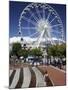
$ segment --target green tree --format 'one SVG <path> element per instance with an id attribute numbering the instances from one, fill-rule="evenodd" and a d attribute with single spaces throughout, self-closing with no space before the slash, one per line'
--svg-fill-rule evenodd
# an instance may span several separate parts
<path id="1" fill-rule="evenodd" d="M 22 49 L 21 44 L 17 42 L 18 43 L 13 43 L 12 50 L 13 55 L 15 55 L 19 58 L 18 54 L 19 50 L 21 50 Z"/>
<path id="2" fill-rule="evenodd" d="M 13 57 L 13 53 L 11 49 L 9 52 L 9 57 L 10 59 L 12 55 Z"/>
<path id="3" fill-rule="evenodd" d="M 42 59 L 42 54 L 43 54 L 42 50 L 39 48 L 35 48 L 31 50 L 30 49 L 29 55 L 33 56 L 34 58 L 35 56 L 35 61 L 38 60 L 38 61 L 42 60 L 41 57 Z"/>
<path id="4" fill-rule="evenodd" d="M 35 48 L 31 50 L 30 54 L 35 57 L 39 57 L 42 56 L 43 53 L 40 48 Z"/>
<path id="5" fill-rule="evenodd" d="M 66 56 L 66 45 L 64 44 L 59 45 L 57 44 L 58 45 L 53 45 L 48 48 L 48 55 L 51 56 L 55 57 L 56 56 L 61 57 Z"/>
<path id="6" fill-rule="evenodd" d="M 57 52 L 58 50 L 57 56 L 61 58 L 66 57 L 66 45 L 64 44 L 59 45 L 57 47 Z"/>
<path id="7" fill-rule="evenodd" d="M 48 49 L 48 56 L 50 59 L 50 64 L 51 62 L 51 56 L 53 56 L 55 62 L 55 57 L 57 53 L 56 49 L 57 51 L 57 46 L 55 45 L 51 45 L 53 46 L 49 46 Z"/>
<path id="8" fill-rule="evenodd" d="M 60 44 L 62 45 L 56 44 L 58 45 L 53 45 L 48 48 L 48 55 L 49 57 L 53 56 L 55 61 L 55 57 L 59 57 L 62 62 L 62 58 L 65 57 L 66 57 L 66 45 L 64 44 Z"/>
<path id="9" fill-rule="evenodd" d="M 48 55 L 51 56 L 55 57 L 57 53 L 57 45 L 53 45 L 49 47 L 48 50 Z"/>
<path id="10" fill-rule="evenodd" d="M 22 56 L 24 57 L 24 62 L 26 62 L 26 58 L 28 57 L 28 50 L 24 49 L 20 49 L 18 52 L 18 55 L 19 57 Z"/>

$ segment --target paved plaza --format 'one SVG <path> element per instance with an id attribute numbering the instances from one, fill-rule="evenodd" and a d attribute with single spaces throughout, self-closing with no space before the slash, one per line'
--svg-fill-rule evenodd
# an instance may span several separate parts
<path id="1" fill-rule="evenodd" d="M 9 74 L 9 82 L 10 80 L 9 84 L 9 88 L 21 88 L 36 87 L 43 87 L 50 86 L 54 86 L 59 85 L 57 86 L 61 85 L 65 85 L 66 84 L 65 79 L 66 74 L 65 71 L 59 69 L 55 67 L 50 65 L 48 66 L 42 65 L 44 66 L 40 66 L 34 67 L 35 66 L 31 67 L 27 67 L 29 66 L 25 67 L 18 68 L 12 69 L 10 69 Z M 46 72 L 47 70 L 47 74 Z"/>

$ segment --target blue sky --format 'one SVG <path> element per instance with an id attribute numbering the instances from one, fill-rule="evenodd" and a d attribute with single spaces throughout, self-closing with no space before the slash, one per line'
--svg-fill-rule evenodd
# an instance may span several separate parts
<path id="1" fill-rule="evenodd" d="M 10 6 L 9 13 L 9 37 L 12 37 L 17 35 L 19 28 L 18 26 L 19 22 L 20 15 L 24 8 L 29 4 L 31 3 L 29 2 L 21 2 L 13 1 L 9 1 L 9 8 Z M 64 34 L 66 37 L 66 6 L 65 5 L 55 4 L 48 4 L 55 9 L 59 15 L 62 21 L 64 30 Z M 26 32 L 26 36 L 28 32 L 27 33 L 25 29 L 24 32 L 24 36 Z M 24 22 L 24 26 L 26 26 L 26 22 Z M 34 12 L 35 14 L 35 11 Z"/>

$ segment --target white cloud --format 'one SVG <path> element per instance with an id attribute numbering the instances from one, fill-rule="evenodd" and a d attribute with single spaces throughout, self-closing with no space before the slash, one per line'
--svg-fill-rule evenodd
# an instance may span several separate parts
<path id="1" fill-rule="evenodd" d="M 31 42 L 38 40 L 37 39 L 37 38 L 24 37 L 23 36 L 24 42 L 32 43 Z M 11 43 L 20 42 L 21 41 L 21 37 L 11 37 L 10 40 L 10 45 Z M 43 38 L 42 41 L 43 42 L 48 41 L 46 40 L 51 41 L 49 40 L 58 41 L 62 41 L 62 39 L 59 39 L 54 37 L 52 38 L 48 38 L 47 40 Z"/>

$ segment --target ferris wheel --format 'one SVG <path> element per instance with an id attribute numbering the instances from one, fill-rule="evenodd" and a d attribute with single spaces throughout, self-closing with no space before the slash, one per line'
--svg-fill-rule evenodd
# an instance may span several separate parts
<path id="1" fill-rule="evenodd" d="M 19 32 L 18 30 L 20 37 L 21 35 L 21 40 L 22 40 L 24 36 L 29 36 L 31 38 L 36 38 L 36 40 L 37 41 L 33 42 L 33 46 L 34 44 L 37 45 L 38 48 L 43 40 L 44 40 L 46 44 L 48 40 L 51 44 L 53 44 L 56 42 L 52 39 L 54 38 L 58 38 L 56 39 L 61 40 L 63 41 L 64 39 L 64 35 L 63 24 L 61 19 L 59 15 L 50 5 L 41 3 L 42 4 L 38 3 L 32 3 L 28 5 L 27 5 L 22 12 L 19 19 Z"/>

